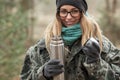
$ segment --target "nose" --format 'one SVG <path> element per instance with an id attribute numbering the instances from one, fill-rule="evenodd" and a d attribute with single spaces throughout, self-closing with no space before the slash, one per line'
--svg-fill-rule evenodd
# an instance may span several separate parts
<path id="1" fill-rule="evenodd" d="M 67 14 L 66 19 L 71 19 L 72 17 L 70 13 L 68 13 L 68 16 Z"/>

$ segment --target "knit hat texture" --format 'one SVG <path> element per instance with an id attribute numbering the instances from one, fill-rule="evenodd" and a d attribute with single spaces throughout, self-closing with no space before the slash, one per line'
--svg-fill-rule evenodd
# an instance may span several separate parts
<path id="1" fill-rule="evenodd" d="M 84 12 L 85 14 L 88 8 L 88 6 L 86 0 L 56 0 L 57 11 L 58 10 L 59 10 L 61 6 L 66 5 L 71 5 L 79 9 L 79 10 Z"/>

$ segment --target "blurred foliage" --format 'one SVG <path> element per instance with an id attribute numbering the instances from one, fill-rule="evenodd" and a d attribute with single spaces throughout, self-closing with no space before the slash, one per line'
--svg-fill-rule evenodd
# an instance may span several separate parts
<path id="1" fill-rule="evenodd" d="M 26 31 L 28 27 L 29 23 L 28 16 L 27 17 L 27 12 L 25 11 L 23 11 L 22 7 L 19 3 L 19 0 L 0 0 L 0 72 L 1 70 L 0 75 L 0 80 L 13 80 L 14 77 L 19 75 L 20 73 L 20 68 L 22 60 L 21 58 L 23 53 L 25 52 L 25 43 L 27 35 Z M 17 80 L 19 79 L 14 79 Z"/>
<path id="2" fill-rule="evenodd" d="M 115 11 L 113 13 L 113 10 L 107 10 L 107 8 L 103 8 L 101 11 L 100 9 L 101 17 L 99 21 L 100 24 L 102 28 L 103 32 L 103 34 L 107 36 L 116 46 L 120 45 L 120 41 L 118 40 L 120 40 L 120 36 L 117 34 L 120 34 L 120 22 L 119 24 L 120 19 L 119 12 Z M 116 9 L 117 10 L 119 10 L 117 6 Z"/>
<path id="3" fill-rule="evenodd" d="M 39 0 L 40 2 L 44 4 L 44 3 L 47 4 L 51 4 L 51 0 Z"/>
<path id="4" fill-rule="evenodd" d="M 43 10 L 44 14 L 47 14 L 50 13 L 48 14 L 52 13 L 53 14 L 54 13 L 56 8 L 55 9 L 56 4 L 55 6 L 56 3 L 56 0 L 37 0 L 41 3 L 38 4 L 42 5 L 42 12 Z"/>

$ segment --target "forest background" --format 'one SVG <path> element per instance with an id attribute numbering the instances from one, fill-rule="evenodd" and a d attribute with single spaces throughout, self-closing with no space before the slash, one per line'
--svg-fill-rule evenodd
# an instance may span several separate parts
<path id="1" fill-rule="evenodd" d="M 43 32 L 50 21 L 54 18 L 55 12 L 55 0 L 0 0 L 0 80 L 20 80 L 20 73 L 25 55 L 26 52 L 29 47 L 34 44 L 43 36 Z M 99 24 L 100 25 L 102 30 L 103 30 L 103 34 L 107 36 L 113 43 L 113 44 L 119 48 L 120 48 L 120 13 L 120 0 L 86 0 L 88 3 L 89 7 L 88 11 L 89 15 L 93 16 Z"/>

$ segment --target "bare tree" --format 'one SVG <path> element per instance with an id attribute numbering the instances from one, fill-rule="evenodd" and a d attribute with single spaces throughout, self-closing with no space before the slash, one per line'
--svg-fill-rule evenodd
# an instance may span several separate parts
<path id="1" fill-rule="evenodd" d="M 28 16 L 29 24 L 29 28 L 28 26 L 26 33 L 27 31 L 27 38 L 26 43 L 26 47 L 30 47 L 29 46 L 33 41 L 34 27 L 34 1 L 36 0 L 21 0 L 21 4 L 23 8 L 21 8 L 25 11 L 28 11 Z"/>
<path id="2" fill-rule="evenodd" d="M 108 17 L 108 23 L 112 25 L 114 24 L 114 18 L 113 20 L 115 13 L 116 15 L 117 4 L 117 0 L 106 0 L 106 12 L 108 15 L 107 19 Z"/>
<path id="3" fill-rule="evenodd" d="M 105 8 L 105 13 L 103 15 L 104 22 L 102 23 L 105 23 L 101 25 L 105 26 L 107 27 L 102 27 L 105 29 L 103 29 L 107 37 L 109 37 L 110 40 L 117 45 L 118 45 L 119 41 L 118 41 L 120 38 L 118 34 L 120 34 L 119 28 L 120 29 L 118 20 L 120 19 L 118 19 L 119 17 L 120 16 L 116 17 L 118 13 L 117 12 L 118 6 L 117 8 L 118 4 L 118 0 L 105 0 L 105 5 L 106 3 Z"/>
<path id="4" fill-rule="evenodd" d="M 115 13 L 117 8 L 117 3 L 118 1 L 117 0 L 113 0 L 113 2 L 112 13 Z"/>

